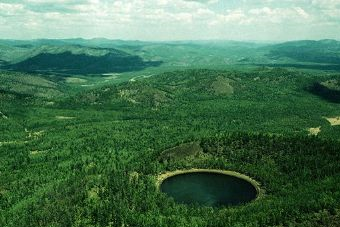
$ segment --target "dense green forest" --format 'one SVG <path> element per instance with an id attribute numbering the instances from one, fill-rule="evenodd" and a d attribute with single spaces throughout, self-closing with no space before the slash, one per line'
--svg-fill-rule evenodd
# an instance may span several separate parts
<path id="1" fill-rule="evenodd" d="M 117 72 L 135 72 L 139 69 L 149 73 L 151 67 L 158 68 L 159 66 L 168 67 L 172 71 L 176 68 L 182 69 L 191 68 L 208 68 L 215 69 L 236 68 L 242 71 L 250 66 L 261 65 L 275 67 L 298 68 L 313 70 L 340 71 L 340 42 L 335 40 L 321 40 L 317 41 L 307 40 L 280 43 L 262 42 L 264 43 L 228 41 L 196 41 L 152 42 L 130 41 L 102 39 L 63 39 L 59 40 L 47 39 L 39 39 L 37 40 L 0 40 L 0 68 L 25 72 L 37 72 L 67 74 L 97 74 Z"/>
<path id="2" fill-rule="evenodd" d="M 81 79 L 51 75 L 13 72 L 4 71 L 0 73 L 0 225 L 8 227 L 29 226 L 175 226 L 340 226 L 340 121 L 339 74 L 335 72 L 325 73 L 306 72 L 288 69 L 261 67 L 250 70 L 174 70 L 118 82 L 103 83 L 101 78 L 96 86 L 82 86 L 78 83 Z M 218 208 L 176 204 L 173 199 L 160 192 L 156 186 L 156 177 L 167 170 L 205 168 L 231 170 L 246 174 L 260 183 L 265 195 L 257 200 L 244 205 Z M 191 152 L 184 149 L 171 149 L 171 157 L 164 159 L 164 151 L 187 142 L 195 142 L 201 149 L 197 152 Z M 92 84 L 97 77 L 86 77 Z"/>
<path id="3" fill-rule="evenodd" d="M 141 57 L 129 54 L 128 53 L 111 48 L 92 48 L 76 46 L 57 47 L 43 46 L 44 47 L 39 47 L 33 50 L 28 49 L 34 53 L 24 57 L 24 60 L 17 62 L 15 58 L 13 59 L 14 63 L 10 64 L 11 63 L 6 64 L 2 68 L 13 70 L 27 72 L 45 72 L 74 73 L 84 74 L 95 73 L 120 72 L 140 70 L 150 66 L 157 66 L 162 63 L 159 61 L 144 61 Z"/>

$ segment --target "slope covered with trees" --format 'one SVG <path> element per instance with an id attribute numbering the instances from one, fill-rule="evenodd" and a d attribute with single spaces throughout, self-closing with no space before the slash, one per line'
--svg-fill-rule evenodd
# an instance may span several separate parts
<path id="1" fill-rule="evenodd" d="M 338 125 L 331 125 L 325 117 L 336 117 L 340 115 L 338 103 L 328 101 L 308 90 L 311 85 L 337 79 L 338 75 L 307 74 L 302 72 L 279 69 L 262 68 L 258 70 L 248 72 L 209 70 L 191 70 L 167 72 L 147 78 L 141 78 L 118 84 L 86 89 L 78 93 L 68 91 L 73 88 L 61 83 L 64 87 L 54 86 L 63 96 L 42 97 L 34 93 L 24 94 L 22 90 L 17 90 L 15 94 L 6 92 L 1 93 L 0 111 L 7 117 L 0 116 L 0 159 L 0 226 L 12 227 L 26 226 L 215 226 L 339 226 L 340 206 L 340 164 L 340 129 Z M 156 177 L 167 170 L 205 168 L 232 170 L 246 174 L 257 180 L 265 192 L 263 197 L 253 202 L 240 206 L 216 208 L 176 204 L 172 199 L 159 191 L 156 186 Z M 180 151 L 185 153 L 177 156 L 172 147 L 194 141 L 195 152 Z M 36 81 L 47 83 L 47 89 L 55 84 L 44 77 Z M 318 136 L 310 135 L 310 128 L 321 127 Z M 171 150 L 171 156 L 166 155 Z"/>
<path id="2" fill-rule="evenodd" d="M 335 40 L 322 40 L 318 41 L 308 40 L 306 41 L 298 41 L 288 42 L 271 46 L 269 51 L 269 56 L 275 58 L 280 58 L 285 57 L 293 59 L 299 62 L 305 62 L 324 63 L 340 65 L 340 42 Z"/>
<path id="3" fill-rule="evenodd" d="M 8 69 L 25 71 L 48 71 L 71 74 L 97 74 L 115 72 L 131 72 L 150 68 L 159 68 L 159 71 L 171 69 L 203 68 L 224 69 L 236 68 L 240 70 L 251 68 L 261 65 L 266 66 L 331 71 L 340 71 L 340 45 L 338 40 L 322 40 L 316 41 L 308 40 L 278 43 L 267 43 L 224 41 L 189 41 L 167 42 L 145 42 L 102 39 L 69 39 L 55 40 L 51 39 L 29 40 L 0 40 L 0 65 Z"/>
<path id="4" fill-rule="evenodd" d="M 147 67 L 160 65 L 161 62 L 144 61 L 141 57 L 129 54 L 119 50 L 111 48 L 94 48 L 79 46 L 40 46 L 35 48 L 26 50 L 23 54 L 17 56 L 17 58 L 12 59 L 13 63 L 9 63 L 2 67 L 5 69 L 10 70 L 29 72 L 55 72 L 71 74 L 96 74 L 117 72 L 134 71 L 143 69 Z"/>

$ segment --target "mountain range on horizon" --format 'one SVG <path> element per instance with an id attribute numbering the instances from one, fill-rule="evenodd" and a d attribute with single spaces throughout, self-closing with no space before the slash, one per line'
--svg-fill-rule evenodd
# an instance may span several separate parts
<path id="1" fill-rule="evenodd" d="M 340 41 L 330 39 L 318 40 L 303 40 L 278 43 L 257 43 L 233 41 L 188 41 L 166 42 L 155 42 L 112 40 L 102 38 L 88 39 L 76 38 L 78 39 L 57 39 L 17 40 L 0 40 L 0 69 L 5 70 L 32 72 L 38 71 L 47 73 L 52 72 L 75 74 L 80 73 L 85 74 L 136 71 L 149 67 L 157 67 L 161 64 L 166 66 L 189 67 L 194 67 L 198 65 L 202 67 L 236 65 L 265 65 L 303 67 L 307 68 L 324 67 L 331 70 L 338 70 L 340 62 Z"/>

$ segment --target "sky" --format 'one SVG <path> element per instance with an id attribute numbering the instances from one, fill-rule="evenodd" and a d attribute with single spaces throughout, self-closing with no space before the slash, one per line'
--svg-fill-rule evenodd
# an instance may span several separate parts
<path id="1" fill-rule="evenodd" d="M 173 40 L 205 40 L 278 41 L 308 39 L 340 39 L 340 0 L 0 0 L 0 39 L 25 39 L 48 38 L 101 38 L 132 40 L 160 41 Z"/>

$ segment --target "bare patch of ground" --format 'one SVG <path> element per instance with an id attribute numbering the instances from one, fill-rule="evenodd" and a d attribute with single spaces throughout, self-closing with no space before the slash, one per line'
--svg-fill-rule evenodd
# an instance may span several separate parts
<path id="1" fill-rule="evenodd" d="M 114 80 L 118 78 L 118 74 L 116 75 L 112 75 L 103 77 L 106 79 L 104 80 Z"/>
<path id="2" fill-rule="evenodd" d="M 18 141 L 2 141 L 4 142 L 0 142 L 0 146 L 5 145 L 14 144 Z"/>
<path id="3" fill-rule="evenodd" d="M 74 119 L 77 117 L 67 116 L 56 116 L 55 118 L 59 120 L 69 120 Z"/>
<path id="4" fill-rule="evenodd" d="M 45 132 L 45 130 L 38 131 L 34 132 L 35 131 L 30 131 L 25 128 L 25 132 L 28 133 L 28 136 L 26 137 L 31 138 L 37 138 L 42 136 Z"/>
<path id="5" fill-rule="evenodd" d="M 314 136 L 318 135 L 321 131 L 321 126 L 314 128 L 310 128 L 308 129 L 309 135 L 314 135 Z"/>
<path id="6" fill-rule="evenodd" d="M 99 200 L 99 189 L 98 187 L 95 187 L 91 188 L 88 192 L 88 199 L 93 200 Z"/>
<path id="7" fill-rule="evenodd" d="M 95 85 L 96 84 L 84 84 L 79 86 L 86 87 L 91 87 Z"/>
<path id="8" fill-rule="evenodd" d="M 51 106 L 55 104 L 55 102 L 51 101 L 44 103 L 49 106 Z"/>
<path id="9" fill-rule="evenodd" d="M 143 78 L 149 78 L 153 76 L 153 74 L 149 74 L 151 75 L 142 75 Z"/>
<path id="10" fill-rule="evenodd" d="M 223 77 L 217 77 L 215 81 L 211 84 L 211 88 L 216 95 L 227 95 L 229 96 L 233 94 L 234 93 L 234 89 L 230 84 L 231 80 Z"/>
<path id="11" fill-rule="evenodd" d="M 319 83 L 322 85 L 328 88 L 329 89 L 336 90 L 340 90 L 340 84 L 338 80 L 332 79 L 334 80 L 329 80 Z"/>
<path id="12" fill-rule="evenodd" d="M 113 79 L 118 78 L 116 77 L 122 74 L 119 73 L 105 73 L 101 75 L 105 76 L 105 78 L 113 77 L 111 78 Z"/>
<path id="13" fill-rule="evenodd" d="M 115 75 L 116 74 L 113 74 L 109 76 L 105 76 L 104 79 L 105 79 L 104 82 L 109 82 L 113 80 L 116 80 L 117 79 L 119 74 Z"/>
<path id="14" fill-rule="evenodd" d="M 3 196 L 8 193 L 8 190 L 5 189 L 0 187 L 0 197 Z"/>
<path id="15" fill-rule="evenodd" d="M 134 171 L 135 172 L 131 172 L 129 175 L 129 180 L 130 182 L 137 181 L 139 177 L 139 173 Z"/>
<path id="16" fill-rule="evenodd" d="M 0 111 L 0 116 L 4 119 L 8 119 L 8 118 L 5 114 Z"/>
<path id="17" fill-rule="evenodd" d="M 201 154 L 203 150 L 199 143 L 197 142 L 192 142 L 190 143 L 186 143 L 163 151 L 159 157 L 159 161 L 162 161 L 179 160 L 187 158 L 193 158 Z"/>
<path id="18" fill-rule="evenodd" d="M 339 126 L 340 124 L 340 116 L 331 118 L 324 117 L 331 125 L 332 126 Z"/>
<path id="19" fill-rule="evenodd" d="M 34 156 L 35 155 L 37 155 L 42 154 L 47 152 L 47 150 L 42 151 L 36 150 L 32 151 L 30 151 L 30 154 Z"/>
<path id="20" fill-rule="evenodd" d="M 81 83 L 85 83 L 88 81 L 86 80 L 81 78 L 73 77 L 68 77 L 67 79 L 66 77 L 66 82 L 68 83 L 77 84 Z"/>
<path id="21" fill-rule="evenodd" d="M 124 90 L 120 90 L 119 92 L 119 96 L 124 99 L 134 104 L 140 103 L 138 102 L 133 98 L 138 92 L 137 90 L 130 90 L 132 89 L 128 90 L 126 89 Z"/>
<path id="22" fill-rule="evenodd" d="M 29 141 L 3 141 L 1 142 L 0 140 L 0 146 L 6 145 L 17 144 L 24 144 L 28 142 Z"/>

